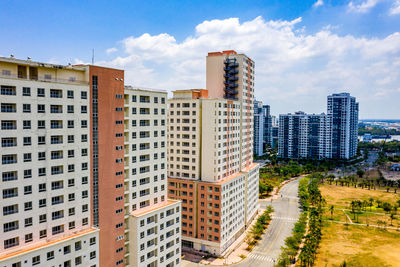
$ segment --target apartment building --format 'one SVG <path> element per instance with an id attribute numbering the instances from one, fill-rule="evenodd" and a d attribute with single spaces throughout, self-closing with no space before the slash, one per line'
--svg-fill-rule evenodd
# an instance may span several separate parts
<path id="1" fill-rule="evenodd" d="M 328 96 L 327 110 L 327 114 L 306 114 L 302 112 L 297 112 L 293 114 L 280 115 L 279 120 L 279 141 L 278 156 L 284 158 L 300 158 L 321 159 L 325 158 L 342 159 L 349 159 L 355 156 L 357 152 L 358 120 L 358 104 L 355 97 L 351 97 L 349 93 L 341 93 Z"/>
<path id="2" fill-rule="evenodd" d="M 279 141 L 278 156 L 284 158 L 293 158 L 297 159 L 304 158 L 320 159 L 327 158 L 331 158 L 331 118 L 325 114 L 307 114 L 303 112 L 297 112 L 293 114 L 280 115 L 279 120 Z"/>
<path id="3" fill-rule="evenodd" d="M 1 142 L 1 180 L 0 185 L 2 194 L 1 209 L 3 213 L 1 217 L 0 266 L 77 266 L 99 266 L 99 230 L 92 227 L 91 172 L 90 112 L 91 108 L 89 81 L 84 67 L 64 66 L 11 58 L 0 58 L 0 94 L 1 110 L 0 114 L 1 128 L 0 134 Z"/>
<path id="4" fill-rule="evenodd" d="M 150 267 L 161 266 L 180 266 L 181 250 L 181 206 L 180 201 L 167 199 L 167 92 L 163 91 L 137 88 L 126 86 L 124 96 L 124 187 L 124 209 L 117 211 L 125 216 L 125 266 L 146 266 Z"/>
<path id="5" fill-rule="evenodd" d="M 349 159 L 353 157 L 357 154 L 358 136 L 358 119 L 359 105 L 356 101 L 355 97 L 353 97 L 348 93 L 331 94 L 327 98 L 327 114 L 332 117 L 332 157 L 339 159 Z"/>
<path id="6" fill-rule="evenodd" d="M 243 54 L 238 55 L 233 51 L 209 53 L 207 60 L 207 89 L 178 90 L 173 92 L 173 98 L 169 100 L 168 129 L 168 194 L 170 198 L 182 200 L 182 244 L 185 249 L 193 249 L 207 251 L 216 255 L 221 255 L 228 252 L 232 243 L 241 235 L 254 217 L 258 209 L 258 165 L 252 162 L 253 126 L 253 95 L 254 63 Z"/>
<path id="7" fill-rule="evenodd" d="M 254 101 L 254 142 L 253 146 L 254 148 L 254 154 L 258 156 L 263 155 L 267 147 L 272 147 L 272 117 L 270 114 L 270 105 L 265 105 L 260 101 Z"/>

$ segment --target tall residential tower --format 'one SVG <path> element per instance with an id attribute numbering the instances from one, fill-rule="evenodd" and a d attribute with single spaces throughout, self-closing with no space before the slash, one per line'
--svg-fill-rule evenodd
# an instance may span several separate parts
<path id="1" fill-rule="evenodd" d="M 2 193 L 1 207 L 2 213 L 1 219 L 0 266 L 79 266 L 99 266 L 99 230 L 92 227 L 92 202 L 91 155 L 92 145 L 90 141 L 91 131 L 91 107 L 89 81 L 86 69 L 80 66 L 66 66 L 34 62 L 30 60 L 19 60 L 12 58 L 0 58 L 1 116 L 1 148 L 0 152 L 2 160 L 0 170 L 2 178 L 0 185 Z"/>
<path id="2" fill-rule="evenodd" d="M 207 59 L 207 89 L 195 89 L 174 91 L 173 98 L 169 100 L 168 133 L 168 191 L 169 197 L 182 200 L 182 243 L 184 248 L 190 248 L 209 252 L 217 255 L 221 255 L 231 250 L 231 244 L 242 234 L 256 214 L 258 209 L 258 165 L 253 163 L 252 158 L 253 132 L 254 62 L 244 55 L 231 51 L 209 53 Z"/>

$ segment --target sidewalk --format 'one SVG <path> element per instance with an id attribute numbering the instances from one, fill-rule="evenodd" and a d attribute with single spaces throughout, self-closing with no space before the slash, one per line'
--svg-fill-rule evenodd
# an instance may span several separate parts
<path id="1" fill-rule="evenodd" d="M 245 249 L 249 246 L 244 240 L 254 224 L 256 223 L 257 219 L 266 209 L 259 209 L 257 214 L 254 218 L 252 222 L 242 235 L 231 245 L 231 249 L 226 256 L 218 258 L 212 257 L 206 259 L 202 259 L 202 257 L 198 255 L 194 255 L 187 252 L 183 252 L 184 256 L 184 259 L 206 265 L 213 265 L 220 266 L 233 264 L 238 263 L 248 256 L 252 252 Z"/>

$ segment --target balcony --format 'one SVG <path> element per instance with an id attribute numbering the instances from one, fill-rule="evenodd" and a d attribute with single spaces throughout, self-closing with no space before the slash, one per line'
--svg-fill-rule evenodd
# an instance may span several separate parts
<path id="1" fill-rule="evenodd" d="M 52 77 L 47 75 L 43 76 L 33 75 L 31 74 L 28 78 L 28 75 L 22 75 L 13 73 L 9 73 L 5 74 L 4 73 L 0 73 L 0 77 L 3 78 L 15 79 L 26 80 L 32 80 L 42 82 L 49 82 L 75 84 L 82 84 L 86 85 L 90 83 L 87 81 L 81 80 L 77 80 L 72 77 L 68 78 L 70 79 L 54 78 Z"/>

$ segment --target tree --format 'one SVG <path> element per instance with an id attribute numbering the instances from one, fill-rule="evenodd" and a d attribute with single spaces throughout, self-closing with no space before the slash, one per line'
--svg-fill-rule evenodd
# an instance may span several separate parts
<path id="1" fill-rule="evenodd" d="M 373 198 L 369 198 L 368 202 L 369 201 L 370 212 L 372 207 L 373 206 L 374 200 Z"/>
<path id="2" fill-rule="evenodd" d="M 331 220 L 333 219 L 334 205 L 332 205 L 330 206 Z"/>
<path id="3" fill-rule="evenodd" d="M 366 172 L 361 169 L 358 169 L 356 173 L 359 177 L 360 178 L 362 178 L 365 173 Z"/>
<path id="4" fill-rule="evenodd" d="M 392 224 L 393 220 L 394 218 L 395 220 L 395 214 L 393 213 L 390 214 L 391 224 L 389 225 L 393 226 L 393 222 Z"/>

